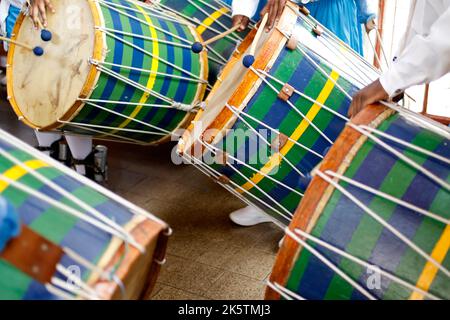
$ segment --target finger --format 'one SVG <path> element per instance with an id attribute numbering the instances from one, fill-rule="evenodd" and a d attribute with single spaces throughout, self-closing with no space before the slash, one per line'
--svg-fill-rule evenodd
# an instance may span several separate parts
<path id="1" fill-rule="evenodd" d="M 50 0 L 45 0 L 46 7 L 50 10 L 51 13 L 55 13 L 56 11 L 53 6 Z"/>
<path id="2" fill-rule="evenodd" d="M 237 30 L 240 31 L 244 31 L 248 27 L 250 20 L 248 17 L 244 16 L 241 21 L 241 27 Z"/>
<path id="3" fill-rule="evenodd" d="M 271 9 L 269 13 L 268 24 L 267 22 L 266 32 L 268 32 L 273 28 L 278 11 L 278 2 L 275 1 L 272 5 Z"/>
<path id="4" fill-rule="evenodd" d="M 281 17 L 282 14 L 286 5 L 287 1 L 288 0 L 283 0 L 279 2 L 281 3 L 280 4 L 278 9 L 278 13 L 276 18 L 276 22 L 278 22 Z"/>
<path id="5" fill-rule="evenodd" d="M 270 3 L 269 3 L 261 10 L 260 15 L 260 19 L 257 23 L 256 26 L 258 29 L 260 25 L 262 20 L 265 15 L 269 10 Z"/>
<path id="6" fill-rule="evenodd" d="M 235 15 L 237 16 L 233 16 L 232 21 L 232 23 L 233 27 L 238 25 L 241 24 L 242 18 L 242 16 L 240 15 Z"/>
<path id="7" fill-rule="evenodd" d="M 47 27 L 47 21 L 46 10 L 45 3 L 40 3 L 39 6 L 39 12 L 41 19 L 42 25 L 45 27 Z"/>
<path id="8" fill-rule="evenodd" d="M 37 29 L 39 25 L 39 16 L 38 11 L 39 11 L 37 7 L 33 6 L 31 8 L 31 13 L 30 11 L 31 16 L 35 29 Z"/>

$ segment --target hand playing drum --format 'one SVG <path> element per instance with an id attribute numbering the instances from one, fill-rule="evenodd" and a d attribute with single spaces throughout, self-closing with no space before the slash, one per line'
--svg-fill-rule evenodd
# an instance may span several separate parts
<path id="1" fill-rule="evenodd" d="M 49 9 L 51 13 L 55 13 L 55 10 L 52 5 L 50 0 L 33 0 L 30 5 L 30 15 L 36 28 L 38 28 L 41 23 L 43 27 L 47 27 L 47 19 L 46 12 L 47 14 L 47 9 Z"/>

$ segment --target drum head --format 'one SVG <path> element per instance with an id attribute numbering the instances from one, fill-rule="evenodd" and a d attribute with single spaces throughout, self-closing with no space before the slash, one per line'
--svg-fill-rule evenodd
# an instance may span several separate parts
<path id="1" fill-rule="evenodd" d="M 31 19 L 21 14 L 14 29 L 13 39 L 33 47 L 39 46 L 44 49 L 44 55 L 36 56 L 32 51 L 16 45 L 11 44 L 8 57 L 8 93 L 12 104 L 17 114 L 24 116 L 23 120 L 33 127 L 42 128 L 50 128 L 58 126 L 58 120 L 63 118 L 74 107 L 78 105 L 77 101 L 89 76 L 90 69 L 89 58 L 93 57 L 95 39 L 94 22 L 91 6 L 87 0 L 61 0 L 53 2 L 56 13 L 48 13 L 48 29 L 52 34 L 52 41 L 44 42 L 41 38 L 41 30 L 36 30 L 33 25 Z"/>

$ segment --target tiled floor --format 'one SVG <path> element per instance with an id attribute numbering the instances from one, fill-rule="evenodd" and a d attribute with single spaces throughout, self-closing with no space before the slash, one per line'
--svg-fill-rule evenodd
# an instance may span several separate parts
<path id="1" fill-rule="evenodd" d="M 157 148 L 132 146 L 127 144 L 109 144 L 109 188 L 168 222 L 175 231 L 169 241 L 167 261 L 163 268 L 151 298 L 156 299 L 261 299 L 264 294 L 264 282 L 271 270 L 282 233 L 274 224 L 264 224 L 248 228 L 243 228 L 232 224 L 228 218 L 228 213 L 243 206 L 241 202 L 194 168 L 186 165 L 174 165 L 171 160 L 171 152 L 174 145 L 165 145 Z M 19 123 L 5 99 L 5 94 L 3 90 L 0 105 L 0 127 L 12 133 L 31 144 L 36 144 L 32 130 Z"/>

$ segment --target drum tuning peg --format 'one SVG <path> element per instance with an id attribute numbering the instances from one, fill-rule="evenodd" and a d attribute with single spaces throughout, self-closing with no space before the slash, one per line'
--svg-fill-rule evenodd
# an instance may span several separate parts
<path id="1" fill-rule="evenodd" d="M 38 46 L 37 46 L 35 47 L 34 47 L 32 51 L 33 51 L 33 53 L 37 56 L 42 56 L 44 53 L 44 49 L 42 47 Z"/>
<path id="2" fill-rule="evenodd" d="M 243 64 L 246 68 L 250 68 L 253 64 L 255 62 L 255 58 L 254 55 L 248 55 L 244 56 L 243 60 Z"/>
<path id="3" fill-rule="evenodd" d="M 299 180 L 298 186 L 299 186 L 301 190 L 305 191 L 308 187 L 312 180 L 312 175 L 309 173 L 307 173 L 304 177 L 300 177 Z"/>
<path id="4" fill-rule="evenodd" d="M 191 49 L 194 53 L 198 53 L 202 52 L 204 47 L 203 47 L 202 43 L 198 42 L 194 42 L 191 47 Z"/>
<path id="5" fill-rule="evenodd" d="M 42 29 L 41 32 L 41 39 L 46 42 L 50 41 L 52 38 L 52 32 L 48 31 L 50 30 Z"/>

